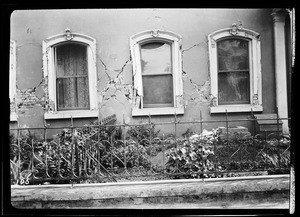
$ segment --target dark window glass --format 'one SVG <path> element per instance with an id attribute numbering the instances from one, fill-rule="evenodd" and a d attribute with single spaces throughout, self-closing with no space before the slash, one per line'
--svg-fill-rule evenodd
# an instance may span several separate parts
<path id="1" fill-rule="evenodd" d="M 143 100 L 143 105 L 145 108 L 156 107 L 168 107 L 173 106 L 173 85 L 172 66 L 171 45 L 167 43 L 161 42 L 151 42 L 141 46 L 141 56 L 142 76 L 144 97 Z"/>
<path id="2" fill-rule="evenodd" d="M 83 109 L 89 109 L 89 99 L 87 58 L 87 50 L 86 46 L 79 44 L 71 43 L 66 44 L 55 46 L 55 67 L 56 71 L 57 83 L 57 96 L 58 110 Z"/>
<path id="3" fill-rule="evenodd" d="M 249 42 L 246 40 L 233 38 L 231 39 L 226 39 L 222 40 L 217 43 L 218 59 L 218 97 L 220 105 L 231 104 L 250 104 L 250 88 L 249 65 Z"/>

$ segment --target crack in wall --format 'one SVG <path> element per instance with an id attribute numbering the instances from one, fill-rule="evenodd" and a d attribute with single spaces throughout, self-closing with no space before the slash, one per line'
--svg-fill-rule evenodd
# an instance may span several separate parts
<path id="1" fill-rule="evenodd" d="M 118 78 L 119 76 L 124 70 L 127 65 L 127 64 L 132 62 L 131 59 L 131 58 L 125 62 L 120 71 L 117 75 L 116 77 Z"/>
<path id="2" fill-rule="evenodd" d="M 42 78 L 42 80 L 36 85 L 32 87 L 28 88 L 24 90 L 19 89 L 17 85 L 16 87 L 17 93 L 15 98 L 15 102 L 16 106 L 15 110 L 19 110 L 21 111 L 28 110 L 28 108 L 32 108 L 35 105 L 41 105 L 45 110 L 47 106 L 46 107 L 47 102 L 46 95 L 47 95 L 45 89 L 45 82 L 46 78 Z M 43 88 L 43 94 L 39 97 L 36 93 L 37 87 L 38 89 L 41 85 Z"/>
<path id="3" fill-rule="evenodd" d="M 183 53 L 190 50 L 195 47 L 199 47 L 197 46 L 202 47 L 207 47 L 208 45 L 208 43 L 204 41 L 193 45 L 190 47 L 186 49 L 182 49 L 182 53 Z"/>
<path id="4" fill-rule="evenodd" d="M 109 101 L 111 99 L 113 99 L 120 103 L 125 107 L 125 103 L 118 99 L 117 94 L 119 92 L 124 96 L 127 101 L 131 104 L 133 96 L 133 85 L 129 84 L 123 84 L 123 78 L 121 75 L 128 64 L 132 62 L 131 58 L 126 61 L 125 62 L 122 66 L 120 70 L 109 69 L 102 59 L 98 58 L 102 65 L 103 65 L 105 74 L 107 75 L 108 80 L 105 85 L 103 89 L 100 93 L 102 99 L 99 105 L 99 108 L 103 108 Z M 114 74 L 117 70 L 118 72 L 115 77 L 111 76 L 109 72 L 114 72 Z M 109 91 L 111 90 L 112 92 Z"/>
<path id="5" fill-rule="evenodd" d="M 187 91 L 184 91 L 185 98 L 189 97 L 186 101 L 187 101 L 186 104 L 189 101 L 196 101 L 204 103 L 210 102 L 211 98 L 212 98 L 210 92 L 210 79 L 208 79 L 201 84 L 198 84 L 188 77 L 188 73 L 186 72 L 184 72 L 184 76 L 192 86 L 193 90 L 192 93 L 188 93 Z"/>
<path id="6" fill-rule="evenodd" d="M 124 84 L 122 74 L 127 66 L 131 64 L 132 60 L 131 55 L 128 60 L 126 60 L 119 70 L 115 70 L 108 67 L 103 60 L 99 57 L 96 59 L 100 62 L 104 69 L 104 72 L 108 79 L 102 91 L 98 91 L 98 97 L 102 97 L 99 103 L 99 108 L 102 108 L 112 99 L 121 104 L 126 110 L 126 101 L 131 105 L 133 103 L 134 95 L 134 84 Z M 42 106 L 46 110 L 48 110 L 51 102 L 50 103 L 48 99 L 47 84 L 47 77 L 45 77 L 36 85 L 32 87 L 25 90 L 20 90 L 17 86 L 16 108 L 20 110 L 25 110 L 37 104 Z M 188 102 L 197 102 L 206 103 L 211 101 L 210 86 L 210 81 L 209 79 L 200 84 L 194 81 L 189 75 L 191 73 L 184 71 L 182 68 L 182 74 L 184 82 L 188 82 L 192 87 L 192 91 L 184 90 L 185 100 L 184 99 L 186 106 Z M 202 47 L 208 44 L 205 42 L 200 42 L 182 50 L 182 53 L 187 52 L 196 47 Z M 44 93 L 39 97 L 37 96 L 36 91 L 42 85 Z M 182 62 L 184 59 L 182 56 Z"/>
<path id="7" fill-rule="evenodd" d="M 210 80 L 209 76 L 202 84 L 199 84 L 192 79 L 189 75 L 190 73 L 187 72 L 182 69 L 182 73 L 183 79 L 185 78 L 192 86 L 192 90 L 194 90 L 190 93 L 189 94 L 188 90 L 184 90 L 185 100 L 184 100 L 186 105 L 190 102 L 209 103 L 211 102 L 212 98 L 212 96 L 210 92 Z M 187 52 L 196 47 L 207 48 L 208 44 L 208 42 L 207 41 L 204 41 L 197 43 L 185 49 L 182 49 L 182 57 L 182 61 L 184 61 L 184 57 L 183 55 L 186 51 Z M 183 63 L 182 66 L 183 68 Z"/>

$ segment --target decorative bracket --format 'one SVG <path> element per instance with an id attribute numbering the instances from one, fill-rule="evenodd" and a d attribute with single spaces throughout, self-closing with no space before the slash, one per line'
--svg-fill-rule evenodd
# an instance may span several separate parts
<path id="1" fill-rule="evenodd" d="M 233 23 L 231 26 L 231 28 L 229 32 L 231 33 L 229 34 L 236 35 L 237 35 L 240 29 L 241 31 L 242 27 L 243 29 L 241 21 L 239 21 L 239 24 Z"/>
<path id="2" fill-rule="evenodd" d="M 71 32 L 71 31 L 68 27 L 65 31 L 65 36 L 66 40 L 72 40 L 74 36 L 73 35 Z"/>
<path id="3" fill-rule="evenodd" d="M 159 35 L 159 30 L 152 30 L 150 33 L 152 37 L 158 37 Z"/>
<path id="4" fill-rule="evenodd" d="M 210 106 L 213 107 L 217 107 L 217 102 L 218 100 L 216 96 L 212 95 Z"/>
<path id="5" fill-rule="evenodd" d="M 183 95 L 176 95 L 175 100 L 176 98 L 176 107 L 181 107 L 183 104 Z"/>
<path id="6" fill-rule="evenodd" d="M 259 105 L 258 96 L 258 94 L 253 94 L 252 101 L 252 105 Z"/>

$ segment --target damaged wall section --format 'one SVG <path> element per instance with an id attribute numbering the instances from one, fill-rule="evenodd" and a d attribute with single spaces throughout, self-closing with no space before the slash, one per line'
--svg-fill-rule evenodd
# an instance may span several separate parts
<path id="1" fill-rule="evenodd" d="M 210 93 L 210 77 L 208 63 L 208 54 L 207 35 L 219 29 L 226 28 L 238 20 L 243 21 L 243 26 L 261 33 L 262 55 L 262 72 L 264 113 L 274 112 L 275 104 L 274 64 L 270 53 L 273 53 L 272 22 L 269 9 L 256 9 L 251 10 L 237 9 L 233 10 L 221 9 L 217 11 L 213 9 L 199 9 L 195 10 L 181 9 L 139 9 L 101 10 L 87 9 L 83 10 L 15 11 L 11 17 L 11 39 L 17 43 L 17 95 L 15 105 L 11 104 L 11 109 L 17 108 L 20 126 L 44 126 L 43 114 L 51 108 L 51 103 L 48 99 L 47 78 L 43 78 L 42 59 L 42 42 L 48 37 L 63 33 L 67 27 L 73 32 L 87 35 L 96 39 L 97 96 L 100 119 L 116 113 L 118 123 L 138 123 L 147 121 L 149 117 L 132 117 L 131 112 L 134 105 L 134 94 L 132 69 L 133 65 L 130 53 L 129 39 L 136 33 L 147 30 L 159 29 L 171 31 L 182 36 L 182 66 L 184 115 L 178 116 L 179 120 L 186 121 L 199 120 L 201 110 L 202 120 L 224 119 L 224 114 L 211 115 L 209 110 L 212 100 Z M 151 117 L 153 122 L 161 122 L 174 121 L 174 116 L 167 115 Z M 47 120 L 47 124 L 53 125 L 70 125 L 70 119 L 60 120 Z M 85 123 L 95 120 L 95 118 L 75 120 L 74 124 Z M 230 118 L 248 117 L 249 113 L 238 114 L 230 114 Z M 173 133 L 174 129 L 165 127 L 161 129 L 165 134 Z M 183 133 L 189 126 L 182 126 L 178 132 Z M 208 130 L 219 125 L 202 126 Z M 242 123 L 236 123 L 237 127 Z"/>

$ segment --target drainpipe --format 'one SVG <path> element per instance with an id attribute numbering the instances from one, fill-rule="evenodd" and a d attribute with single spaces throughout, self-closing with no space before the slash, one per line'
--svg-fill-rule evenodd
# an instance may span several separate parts
<path id="1" fill-rule="evenodd" d="M 278 110 L 278 114 L 280 118 L 288 118 L 287 90 L 287 82 L 286 59 L 285 36 L 285 18 L 288 12 L 284 9 L 273 9 L 273 13 L 271 14 L 273 19 L 274 37 L 275 63 L 275 67 L 276 89 L 276 103 Z M 288 120 L 282 120 L 283 124 L 282 125 L 282 129 L 284 134 L 289 134 Z"/>

